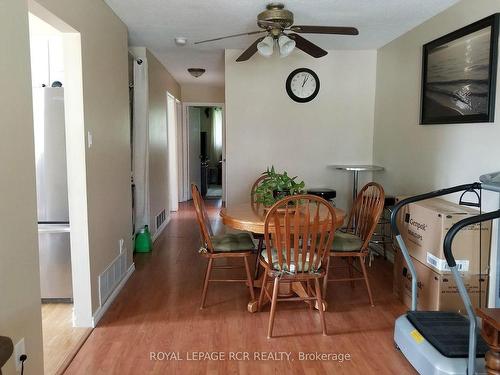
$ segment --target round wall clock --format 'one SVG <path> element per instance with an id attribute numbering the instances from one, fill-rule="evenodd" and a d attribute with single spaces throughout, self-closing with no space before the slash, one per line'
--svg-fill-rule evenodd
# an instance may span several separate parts
<path id="1" fill-rule="evenodd" d="M 317 95 L 319 91 L 320 87 L 320 82 L 318 77 L 316 73 L 310 69 L 304 68 L 299 68 L 290 73 L 286 81 L 286 90 L 291 99 L 297 102 L 301 103 L 305 103 L 310 101 L 314 99 Z"/>

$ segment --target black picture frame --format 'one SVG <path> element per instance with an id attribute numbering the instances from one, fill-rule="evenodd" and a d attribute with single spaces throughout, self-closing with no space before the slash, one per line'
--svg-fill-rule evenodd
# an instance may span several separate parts
<path id="1" fill-rule="evenodd" d="M 320 88 L 320 81 L 318 76 L 313 70 L 306 68 L 298 68 L 291 72 L 287 78 L 285 85 L 286 91 L 290 98 L 296 102 L 301 103 L 306 103 L 311 101 L 318 95 Z M 291 88 L 291 84 L 293 77 L 297 74 L 302 72 L 306 72 L 312 75 L 316 82 L 316 87 L 314 92 L 310 96 L 303 98 L 296 96 L 293 92 Z"/>
<path id="2" fill-rule="evenodd" d="M 440 124 L 475 123 L 494 123 L 497 67 L 500 13 L 496 13 L 430 42 L 423 46 L 420 125 Z M 465 60 L 466 57 L 464 53 L 464 64 L 472 64 L 461 71 L 460 59 L 451 56 L 453 46 L 459 46 L 460 39 L 484 29 L 491 27 L 489 46 L 489 51 L 485 48 L 481 49 L 480 41 L 476 45 L 475 53 L 484 55 L 489 53 L 488 64 L 475 64 Z M 447 60 L 440 56 L 443 62 L 429 64 L 429 56 L 441 50 L 440 54 L 450 53 Z M 469 73 L 471 77 L 467 76 L 466 70 L 470 71 L 476 68 L 478 79 L 471 78 L 474 73 Z M 487 70 L 488 74 L 486 79 L 481 77 Z M 434 78 L 432 82 L 428 82 L 430 74 Z M 476 93 L 470 88 L 475 87 Z M 440 57 L 433 57 L 436 61 Z M 429 74 L 430 67 L 433 71 Z M 463 78 L 459 76 L 463 72 Z M 471 44 L 470 39 L 467 43 Z"/>

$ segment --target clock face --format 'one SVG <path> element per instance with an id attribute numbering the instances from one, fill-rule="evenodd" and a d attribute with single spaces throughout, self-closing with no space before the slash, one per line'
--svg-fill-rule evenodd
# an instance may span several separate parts
<path id="1" fill-rule="evenodd" d="M 318 76 L 312 70 L 305 68 L 301 68 L 292 72 L 288 77 L 286 84 L 286 89 L 288 94 L 294 101 L 303 103 L 308 102 L 315 98 L 319 91 L 320 82 Z"/>

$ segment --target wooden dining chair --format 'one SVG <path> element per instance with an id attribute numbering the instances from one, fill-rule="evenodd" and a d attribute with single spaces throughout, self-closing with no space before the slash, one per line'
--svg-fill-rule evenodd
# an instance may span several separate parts
<path id="1" fill-rule="evenodd" d="M 259 204 L 256 202 L 257 198 L 256 191 L 257 187 L 261 185 L 268 177 L 267 174 L 262 174 L 253 184 L 251 188 L 251 200 L 252 204 Z"/>
<path id="2" fill-rule="evenodd" d="M 202 241 L 202 246 L 200 250 L 201 255 L 208 258 L 208 262 L 204 281 L 200 308 L 204 309 L 208 288 L 210 282 L 243 282 L 248 284 L 251 300 L 255 299 L 253 284 L 248 258 L 252 256 L 255 248 L 254 243 L 250 235 L 245 232 L 233 233 L 229 233 L 221 235 L 214 235 L 210 223 L 208 215 L 206 211 L 205 205 L 198 188 L 194 183 L 191 186 L 193 200 Z M 212 270 L 221 269 L 228 269 L 243 268 L 239 266 L 224 265 L 220 266 L 213 265 L 216 259 L 242 258 L 246 272 L 246 279 L 211 279 L 211 274 Z"/>
<path id="3" fill-rule="evenodd" d="M 258 241 L 256 261 L 254 273 L 254 279 L 257 279 L 259 275 L 259 255 L 263 248 L 264 242 L 264 235 L 261 233 L 252 233 L 252 237 Z M 250 193 L 252 208 L 257 210 L 261 204 L 257 202 L 257 198 L 256 191 L 257 187 L 269 177 L 265 174 L 263 174 L 254 182 L 251 188 L 251 193 Z"/>
<path id="4" fill-rule="evenodd" d="M 272 337 L 277 301 L 305 301 L 312 305 L 315 300 L 319 309 L 323 335 L 327 334 L 322 295 L 319 279 L 325 276 L 325 267 L 334 238 L 336 223 L 335 212 L 332 206 L 324 199 L 313 195 L 298 195 L 284 198 L 272 206 L 266 216 L 264 224 L 264 235 L 266 247 L 260 254 L 260 262 L 264 269 L 264 276 L 259 301 L 259 311 L 263 304 L 265 294 L 271 301 L 271 306 L 268 330 L 268 339 Z M 303 282 L 308 292 L 308 297 L 278 298 L 279 285 L 284 282 Z M 268 283 L 273 279 L 273 286 L 272 295 L 268 290 Z"/>
<path id="5" fill-rule="evenodd" d="M 336 232 L 328 262 L 327 272 L 323 282 L 323 294 L 326 296 L 327 282 L 339 282 L 350 281 L 353 288 L 355 280 L 364 280 L 367 288 L 370 304 L 374 306 L 372 294 L 365 264 L 365 260 L 369 253 L 369 244 L 378 222 L 383 211 L 385 196 L 383 187 L 376 183 L 372 182 L 365 185 L 358 194 L 353 204 L 346 227 Z M 341 257 L 347 259 L 348 267 L 348 278 L 336 278 L 330 277 L 331 270 L 330 265 L 330 257 Z M 362 277 L 353 277 L 354 259 L 359 259 L 361 270 L 358 270 Z"/>

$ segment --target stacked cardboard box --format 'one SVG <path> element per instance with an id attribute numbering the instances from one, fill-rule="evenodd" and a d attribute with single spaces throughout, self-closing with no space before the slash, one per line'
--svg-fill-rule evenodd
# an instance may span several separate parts
<path id="1" fill-rule="evenodd" d="M 417 272 L 417 284 L 418 310 L 432 311 L 432 310 L 465 312 L 463 302 L 459 295 L 454 278 L 451 274 L 441 274 L 436 272 L 412 257 L 412 260 Z M 409 308 L 411 307 L 411 275 L 400 249 L 396 249 L 395 263 L 394 270 L 394 292 L 403 303 Z M 474 307 L 485 307 L 487 303 L 488 275 L 472 275 L 468 273 L 462 273 L 463 280 L 468 292 L 469 296 Z"/>
<path id="2" fill-rule="evenodd" d="M 444 237 L 452 225 L 467 217 L 477 215 L 477 210 L 462 206 L 439 199 L 431 199 L 405 206 L 399 217 L 398 225 L 402 236 L 411 256 L 417 272 L 418 282 L 418 308 L 424 310 L 446 310 L 463 312 L 463 304 L 458 292 L 454 279 L 444 257 L 443 246 Z M 470 297 L 474 306 L 486 306 L 488 280 L 491 226 L 490 222 L 466 227 L 455 237 L 452 247 L 452 251 L 456 260 L 457 266 L 462 275 Z M 411 275 L 400 249 L 396 248 L 394 274 L 394 292 L 408 307 L 411 303 Z"/>

